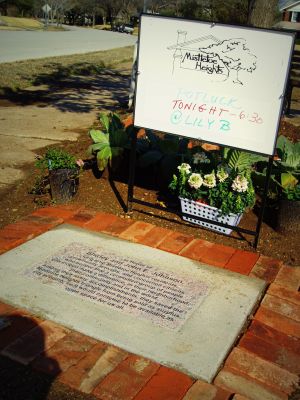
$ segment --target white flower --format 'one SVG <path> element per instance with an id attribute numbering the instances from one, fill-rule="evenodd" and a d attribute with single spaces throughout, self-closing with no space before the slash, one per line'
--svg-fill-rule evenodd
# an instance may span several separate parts
<path id="1" fill-rule="evenodd" d="M 246 192 L 248 189 L 248 182 L 247 178 L 244 177 L 240 175 L 238 175 L 234 180 L 232 184 L 232 189 L 238 192 Z"/>
<path id="2" fill-rule="evenodd" d="M 207 187 L 212 188 L 216 186 L 216 177 L 213 171 L 211 174 L 204 175 L 203 185 Z"/>
<path id="3" fill-rule="evenodd" d="M 183 172 L 187 174 L 190 173 L 191 167 L 190 165 L 186 163 L 182 163 L 181 165 L 177 167 L 180 172 Z"/>
<path id="4" fill-rule="evenodd" d="M 193 163 L 195 164 L 206 163 L 206 164 L 210 163 L 210 160 L 209 159 L 204 152 L 200 152 L 202 153 L 195 153 L 193 156 Z"/>
<path id="5" fill-rule="evenodd" d="M 192 173 L 188 180 L 189 186 L 195 189 L 196 189 L 200 188 L 203 183 L 203 180 L 200 174 L 196 173 Z"/>
<path id="6" fill-rule="evenodd" d="M 227 172 L 222 168 L 218 170 L 217 173 L 217 178 L 218 178 L 220 182 L 224 182 L 228 177 L 229 176 Z"/>

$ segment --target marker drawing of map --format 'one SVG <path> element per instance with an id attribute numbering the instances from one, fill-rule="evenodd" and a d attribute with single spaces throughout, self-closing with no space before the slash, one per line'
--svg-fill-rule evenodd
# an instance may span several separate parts
<path id="1" fill-rule="evenodd" d="M 256 66 L 257 57 L 250 52 L 245 39 L 241 38 L 234 38 L 221 40 L 212 35 L 205 36 L 191 40 L 186 41 L 187 31 L 177 31 L 177 43 L 168 47 L 167 50 L 174 50 L 173 57 L 173 75 L 178 68 L 198 71 L 205 74 L 210 77 L 211 81 L 221 82 L 229 80 L 235 84 L 244 85 L 243 79 L 239 75 L 242 70 L 251 73 L 256 70 Z"/>

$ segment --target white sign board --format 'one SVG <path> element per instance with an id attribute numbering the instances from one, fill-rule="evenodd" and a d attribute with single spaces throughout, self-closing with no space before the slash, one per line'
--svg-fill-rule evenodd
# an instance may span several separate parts
<path id="1" fill-rule="evenodd" d="M 192 21 L 148 15 L 143 15 L 141 19 L 138 60 L 138 70 L 134 119 L 135 126 L 153 129 L 268 155 L 272 155 L 274 150 L 294 41 L 294 35 L 289 33 Z"/>

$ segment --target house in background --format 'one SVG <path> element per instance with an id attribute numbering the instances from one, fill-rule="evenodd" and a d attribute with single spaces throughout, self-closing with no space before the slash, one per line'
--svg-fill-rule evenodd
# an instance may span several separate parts
<path id="1" fill-rule="evenodd" d="M 287 1 L 280 1 L 279 4 L 279 9 L 282 14 L 282 21 L 284 21 L 294 23 L 300 22 L 300 1 L 289 0 Z"/>
<path id="2" fill-rule="evenodd" d="M 278 29 L 282 29 L 296 32 L 298 38 L 300 38 L 300 1 L 290 0 L 280 0 L 279 3 L 279 10 L 281 14 L 281 21 L 275 24 L 274 28 Z"/>

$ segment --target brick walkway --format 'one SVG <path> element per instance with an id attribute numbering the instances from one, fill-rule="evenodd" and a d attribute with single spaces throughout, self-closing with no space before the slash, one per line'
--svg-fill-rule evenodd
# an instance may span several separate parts
<path id="1" fill-rule="evenodd" d="M 40 209 L 26 218 L 7 226 L 0 231 L 0 254 L 13 248 L 63 223 L 69 223 L 89 230 L 101 232 L 127 240 L 143 244 L 246 275 L 258 277 L 268 282 L 268 288 L 255 314 L 251 319 L 247 328 L 238 340 L 212 384 L 194 379 L 182 373 L 88 337 L 47 320 L 43 320 L 25 311 L 0 302 L 0 313 L 8 318 L 10 325 L 0 331 L 0 354 L 38 370 L 52 375 L 57 380 L 77 390 L 94 395 L 99 400 L 202 400 L 288 399 L 297 387 L 300 370 L 300 268 L 285 265 L 279 260 L 198 239 L 143 222 L 88 210 L 78 206 L 61 206 Z M 43 347 L 37 339 L 39 332 L 43 332 L 44 339 Z"/>

